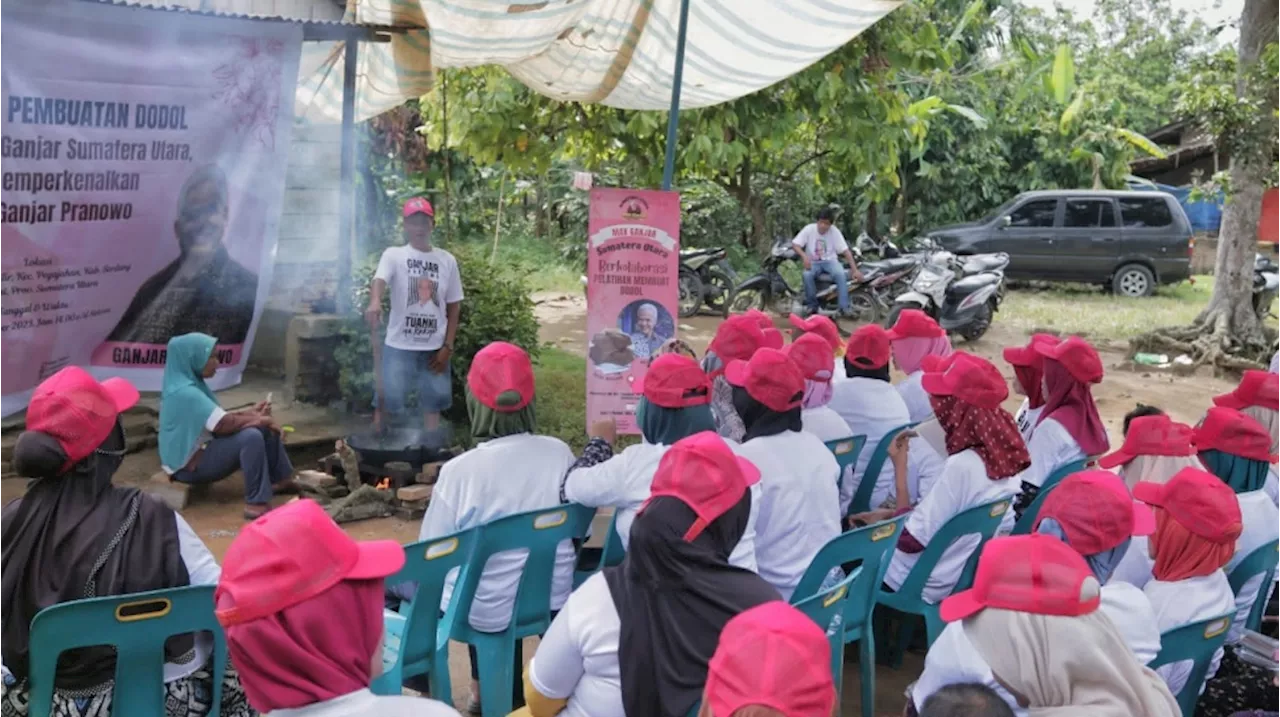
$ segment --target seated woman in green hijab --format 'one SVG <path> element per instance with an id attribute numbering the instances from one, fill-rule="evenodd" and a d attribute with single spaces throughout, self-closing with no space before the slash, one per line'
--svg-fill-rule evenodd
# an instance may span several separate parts
<path id="1" fill-rule="evenodd" d="M 280 436 L 281 428 L 271 416 L 271 405 L 265 401 L 249 409 L 230 413 L 221 408 L 205 380 L 214 376 L 218 367 L 214 337 L 199 332 L 173 337 L 168 343 L 160 407 L 159 451 L 163 469 L 173 480 L 189 484 L 210 483 L 226 478 L 239 469 L 243 472 L 245 484 L 245 519 L 252 520 L 267 512 L 272 495 L 292 488 L 293 469 Z"/>

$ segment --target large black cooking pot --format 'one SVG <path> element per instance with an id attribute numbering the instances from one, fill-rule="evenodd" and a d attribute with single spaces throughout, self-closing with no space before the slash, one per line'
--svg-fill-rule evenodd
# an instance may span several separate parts
<path id="1" fill-rule="evenodd" d="M 448 447 L 447 435 L 434 436 L 420 429 L 392 428 L 380 432 L 373 430 L 348 436 L 345 440 L 348 445 L 359 453 L 362 463 L 372 467 L 381 467 L 390 462 L 406 462 L 415 470 L 420 469 L 423 465 L 453 457 Z"/>

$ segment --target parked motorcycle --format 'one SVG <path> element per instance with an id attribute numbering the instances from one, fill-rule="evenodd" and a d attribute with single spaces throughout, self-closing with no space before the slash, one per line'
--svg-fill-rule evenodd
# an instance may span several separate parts
<path id="1" fill-rule="evenodd" d="M 734 289 L 729 311 L 738 313 L 754 308 L 781 315 L 803 312 L 804 308 L 804 287 L 793 287 L 781 273 L 781 267 L 788 262 L 801 262 L 789 239 L 783 237 L 776 240 L 759 273 L 738 284 Z M 889 306 L 884 289 L 906 273 L 915 269 L 914 260 L 886 260 L 882 262 L 859 263 L 859 268 L 864 276 L 860 282 L 846 276 L 850 305 L 848 318 L 858 321 L 876 321 Z M 833 278 L 824 273 L 816 277 L 816 297 L 820 313 L 839 319 L 838 293 Z"/>
<path id="2" fill-rule="evenodd" d="M 1008 263 L 1007 255 L 978 255 L 959 257 L 945 251 L 931 251 L 912 280 L 910 290 L 896 297 L 885 326 L 893 326 L 902 310 L 909 308 L 921 309 L 935 319 L 948 333 L 956 333 L 969 341 L 975 341 L 987 332 L 1003 298 L 1004 273 L 1002 267 Z"/>
<path id="3" fill-rule="evenodd" d="M 1265 320 L 1269 317 L 1275 318 L 1272 307 L 1280 289 L 1280 268 L 1270 257 L 1257 252 L 1255 259 L 1252 301 L 1255 312 L 1260 320 Z"/>
<path id="4" fill-rule="evenodd" d="M 718 248 L 680 249 L 679 285 L 679 316 L 683 318 L 695 315 L 704 306 L 716 313 L 727 315 L 734 288 L 738 281 L 738 276 L 728 262 L 726 249 Z"/>

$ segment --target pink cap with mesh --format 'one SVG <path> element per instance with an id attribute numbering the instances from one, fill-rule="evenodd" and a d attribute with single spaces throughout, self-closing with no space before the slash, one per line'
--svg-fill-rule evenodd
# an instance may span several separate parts
<path id="1" fill-rule="evenodd" d="M 771 708 L 787 716 L 824 717 L 831 715 L 835 704 L 836 694 L 831 668 L 831 647 L 824 630 L 797 609 L 779 600 L 758 605 L 735 616 L 723 628 L 718 646 L 709 664 L 705 689 L 706 698 L 713 715 L 731 715 L 743 707 L 754 705 Z"/>
<path id="2" fill-rule="evenodd" d="M 961 620 L 989 607 L 1041 615 L 1078 616 L 1093 612 L 1100 605 L 1100 585 L 1081 554 L 1056 537 L 1040 534 L 994 538 L 984 548 L 979 560 L 973 587 L 946 598 L 940 606 L 940 617 L 947 622 Z"/>
<path id="3" fill-rule="evenodd" d="M 67 468 L 93 453 L 108 437 L 115 425 L 118 414 L 135 405 L 139 397 L 137 389 L 125 379 L 110 378 L 100 383 L 82 368 L 71 366 L 59 371 L 37 386 L 28 404 L 25 429 L 47 434 L 56 440 L 68 457 Z"/>

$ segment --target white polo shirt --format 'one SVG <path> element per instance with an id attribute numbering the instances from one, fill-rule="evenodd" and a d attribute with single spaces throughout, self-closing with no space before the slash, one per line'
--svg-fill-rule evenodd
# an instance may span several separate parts
<path id="1" fill-rule="evenodd" d="M 908 410 L 910 422 L 919 422 L 927 419 L 933 415 L 933 409 L 928 394 L 922 385 L 923 370 L 918 370 L 907 375 L 904 379 L 896 385 L 896 389 L 902 398 Z"/>
<path id="2" fill-rule="evenodd" d="M 559 507 L 560 481 L 576 457 L 566 444 L 555 438 L 524 433 L 487 441 L 448 462 L 442 467 L 420 530 L 419 540 L 437 538 L 522 512 Z M 472 628 L 484 632 L 500 632 L 508 626 L 527 551 L 522 549 L 495 554 L 488 561 L 477 589 L 469 618 Z M 571 591 L 575 553 L 571 540 L 563 540 L 558 549 L 550 603 L 552 609 L 560 609 Z M 446 609 L 452 596 L 457 570 L 447 576 L 440 609 Z"/>
<path id="3" fill-rule="evenodd" d="M 1027 449 L 1030 455 L 1031 465 L 1019 474 L 1014 477 L 1018 486 L 1025 482 L 1038 487 L 1043 485 L 1045 479 L 1061 466 L 1072 461 L 1080 460 L 1086 457 L 1076 440 L 1070 435 L 1062 424 L 1052 418 L 1044 418 L 1034 429 L 1031 438 L 1027 443 Z"/>
<path id="4" fill-rule="evenodd" d="M 897 390 L 886 381 L 861 377 L 851 377 L 834 384 L 833 397 L 827 405 L 845 421 L 852 436 L 865 435 L 866 441 L 855 465 L 841 478 L 839 496 L 841 515 L 846 513 L 873 453 L 887 432 L 910 422 L 909 412 Z M 886 459 L 879 475 L 872 478 L 876 481 L 869 506 L 874 507 L 882 504 L 889 495 L 894 479 L 892 462 Z"/>
<path id="5" fill-rule="evenodd" d="M 836 478 L 840 470 L 833 454 L 814 435 L 801 431 L 786 431 L 779 434 L 754 438 L 743 443 L 737 450 L 738 454 L 753 462 L 761 472 L 760 484 L 763 493 L 756 531 L 755 547 L 759 574 L 778 590 L 784 600 L 788 600 L 815 555 L 827 542 L 841 533 Z"/>
<path id="6" fill-rule="evenodd" d="M 1191 623 L 1234 611 L 1235 600 L 1225 573 L 1220 569 L 1208 575 L 1170 582 L 1151 579 L 1143 589 L 1150 601 L 1158 627 L 1162 634 Z M 1175 696 L 1186 683 L 1192 664 L 1189 660 L 1164 665 L 1157 670 Z M 1206 682 L 1216 674 L 1223 652 L 1221 648 L 1215 654 L 1205 677 Z"/>
<path id="7" fill-rule="evenodd" d="M 975 451 L 967 449 L 950 456 L 945 461 L 941 478 L 908 516 L 904 527 L 918 542 L 927 547 L 931 539 L 951 518 L 969 508 L 1000 499 L 1012 499 L 1019 488 L 1013 477 L 995 481 L 989 479 L 985 465 Z M 960 577 L 966 562 L 980 541 L 978 535 L 965 535 L 954 542 L 945 551 L 928 578 L 922 596 L 927 603 L 937 603 L 950 594 Z M 895 548 L 884 581 L 894 589 L 900 588 L 922 553 L 907 553 Z M 1011 523 L 1013 513 L 1011 504 L 1005 514 L 1005 521 Z"/>
<path id="8" fill-rule="evenodd" d="M 598 572 L 588 578 L 570 597 L 541 640 L 528 668 L 531 684 L 541 694 L 552 699 L 568 699 L 567 704 L 559 717 L 626 717 L 622 701 L 619 660 L 620 620 L 604 575 Z"/>

